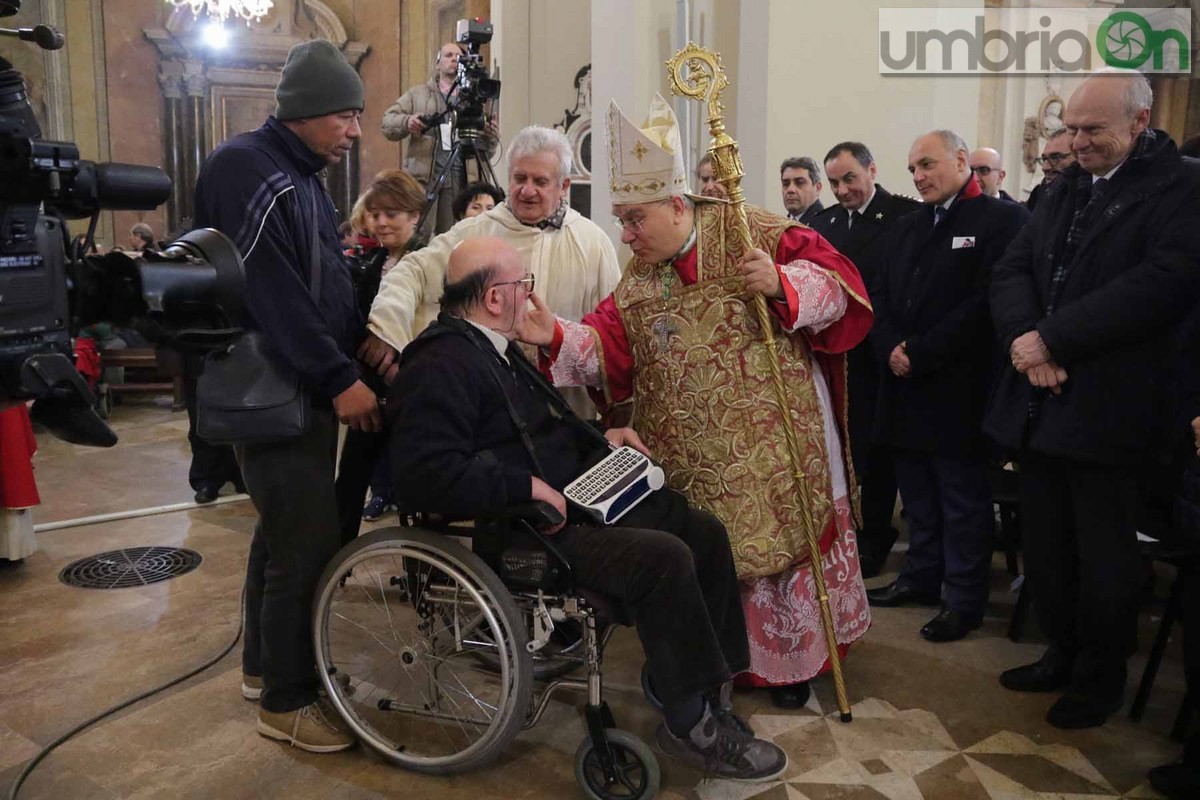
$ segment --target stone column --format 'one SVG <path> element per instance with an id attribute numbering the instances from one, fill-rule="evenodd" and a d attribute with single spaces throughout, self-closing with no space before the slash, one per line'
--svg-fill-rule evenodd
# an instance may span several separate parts
<path id="1" fill-rule="evenodd" d="M 158 77 L 164 100 L 163 136 L 164 146 L 164 166 L 172 182 L 172 189 L 167 208 L 167 229 L 164 236 L 178 230 L 187 204 L 187 181 L 183 171 L 182 142 L 184 141 L 182 100 L 183 92 L 182 67 L 178 62 L 166 62 L 162 66 Z"/>
<path id="2" fill-rule="evenodd" d="M 185 62 L 183 83 L 186 96 L 184 112 L 185 121 L 184 125 L 185 135 L 183 151 L 185 183 L 183 189 L 183 215 L 190 220 L 194 215 L 192 202 L 196 181 L 208 151 L 206 145 L 206 131 L 208 120 L 205 110 L 206 91 L 208 82 L 203 69 L 203 65 L 197 62 Z"/>

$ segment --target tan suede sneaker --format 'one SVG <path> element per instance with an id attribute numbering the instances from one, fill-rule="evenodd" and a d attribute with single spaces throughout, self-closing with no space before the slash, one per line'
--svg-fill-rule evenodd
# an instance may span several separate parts
<path id="1" fill-rule="evenodd" d="M 261 676 L 255 676 L 245 673 L 242 674 L 241 693 L 244 699 L 251 701 L 258 701 L 261 697 L 264 684 Z"/>
<path id="2" fill-rule="evenodd" d="M 260 708 L 256 730 L 263 736 L 285 742 L 309 752 L 322 753 L 341 751 L 353 746 L 356 740 L 334 710 L 324 701 L 319 700 L 311 704 L 290 712 L 276 713 Z"/>

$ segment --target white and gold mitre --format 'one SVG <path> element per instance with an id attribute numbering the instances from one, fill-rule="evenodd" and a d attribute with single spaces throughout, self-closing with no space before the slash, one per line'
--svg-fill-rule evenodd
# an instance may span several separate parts
<path id="1" fill-rule="evenodd" d="M 662 96 L 656 93 L 651 104 L 646 122 L 641 128 L 632 123 L 621 111 L 614 100 L 610 102 L 607 127 L 611 183 L 611 200 L 614 205 L 635 204 L 655 201 L 688 193 L 687 174 L 684 164 L 681 140 L 677 119 L 671 107 Z"/>

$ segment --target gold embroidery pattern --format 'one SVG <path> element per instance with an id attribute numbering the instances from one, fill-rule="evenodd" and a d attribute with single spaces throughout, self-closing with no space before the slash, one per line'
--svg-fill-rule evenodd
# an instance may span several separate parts
<path id="1" fill-rule="evenodd" d="M 675 289 L 664 303 L 660 269 L 633 259 L 614 295 L 626 327 L 634 358 L 634 425 L 666 471 L 670 485 L 723 520 L 729 530 L 738 577 L 744 579 L 778 573 L 809 556 L 800 515 L 813 512 L 820 531 L 832 520 L 832 491 L 821 415 L 804 338 L 777 331 L 776 348 L 790 390 L 788 414 L 781 413 L 775 398 L 766 351 L 750 294 L 744 291 L 733 240 L 724 237 L 729 207 L 718 203 L 697 203 L 699 282 Z M 789 221 L 758 209 L 746 208 L 756 246 L 773 253 Z M 794 425 L 800 441 L 810 491 L 805 498 L 797 498 L 782 426 L 786 417 Z M 663 349 L 651 327 L 665 314 L 674 332 Z"/>
<path id="2" fill-rule="evenodd" d="M 610 191 L 615 194 L 630 194 L 635 192 L 649 196 L 658 192 L 666 186 L 665 182 L 657 178 L 649 178 L 635 183 L 627 181 L 623 183 L 619 183 L 614 180 L 610 186 Z"/>

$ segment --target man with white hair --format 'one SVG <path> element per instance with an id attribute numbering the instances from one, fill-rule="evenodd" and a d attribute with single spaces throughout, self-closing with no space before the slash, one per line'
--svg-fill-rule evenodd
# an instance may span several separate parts
<path id="1" fill-rule="evenodd" d="M 809 698 L 808 680 L 829 667 L 812 578 L 813 562 L 822 561 L 838 643 L 843 650 L 865 633 L 870 619 L 857 557 L 852 506 L 856 494 L 845 441 L 845 353 L 866 336 L 872 314 L 858 270 L 814 230 L 759 208 L 745 207 L 752 247 L 744 251 L 737 240 L 733 205 L 688 194 L 678 123 L 666 100 L 656 95 L 647 122 L 639 128 L 610 104 L 609 123 L 613 212 L 633 255 L 615 292 L 579 324 L 555 318 L 540 305 L 521 338 L 549 348 L 550 373 L 556 385 L 591 386 L 611 421 L 629 417 L 663 467 L 670 486 L 719 517 L 729 531 L 750 640 L 750 666 L 739 678 L 742 685 L 770 687 L 774 704 L 799 709 Z M 780 371 L 788 390 L 789 413 L 780 413 L 753 298 L 764 294 L 770 307 Z M 783 429 L 793 424 L 806 477 L 804 491 L 797 491 Z M 821 553 L 811 553 L 804 531 L 807 523 L 816 527 Z"/>
<path id="2" fill-rule="evenodd" d="M 436 317 L 450 252 L 463 240 L 480 236 L 497 236 L 512 245 L 536 280 L 540 295 L 560 316 L 577 321 L 614 289 L 620 277 L 615 250 L 609 237 L 593 222 L 566 206 L 572 154 L 570 143 L 562 133 L 539 125 L 522 129 L 509 146 L 509 182 L 507 199 L 487 213 L 463 220 L 422 249 L 406 255 L 384 277 L 369 316 L 369 335 L 359 355 L 390 382 L 395 374 L 395 356 Z M 595 414 L 585 394 L 578 390 L 567 395 L 574 409 L 587 419 Z"/>
<path id="3" fill-rule="evenodd" d="M 1028 582 L 1049 647 L 1039 662 L 1005 671 L 1000 682 L 1012 691 L 1065 692 L 1046 714 L 1049 723 L 1060 728 L 1098 727 L 1123 704 L 1127 657 L 1136 650 L 1138 596 L 1142 581 L 1136 533 L 1140 507 L 1139 477 L 1176 432 L 1170 431 L 1171 360 L 1179 322 L 1200 296 L 1200 164 L 1181 157 L 1166 132 L 1149 128 L 1153 96 L 1147 78 L 1136 72 L 1106 70 L 1085 80 L 1071 96 L 1064 119 L 1077 161 L 1044 190 L 1035 216 L 994 268 L 990 300 L 996 331 L 1007 358 L 985 421 L 985 430 L 999 443 L 1018 452 L 1023 544 Z"/>
<path id="4" fill-rule="evenodd" d="M 903 568 L 893 584 L 867 592 L 873 605 L 940 604 L 941 610 L 919 631 L 925 639 L 939 643 L 960 639 L 981 624 L 987 597 L 994 522 L 988 470 L 989 449 L 980 427 L 995 367 L 987 290 L 990 271 L 1029 216 L 1023 207 L 984 194 L 971 172 L 967 144 L 953 131 L 937 130 L 919 137 L 910 148 L 908 167 L 925 206 L 895 224 L 881 268 L 870 290 L 877 314 L 871 338 L 884 368 L 875 434 L 892 450 L 898 488 L 908 518 L 909 548 Z"/>

